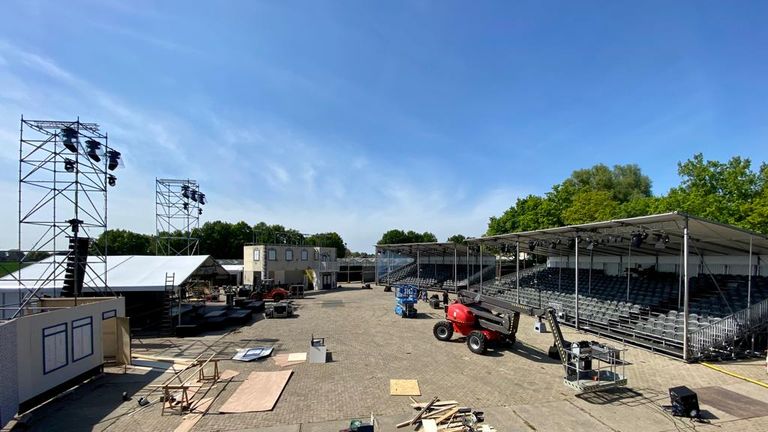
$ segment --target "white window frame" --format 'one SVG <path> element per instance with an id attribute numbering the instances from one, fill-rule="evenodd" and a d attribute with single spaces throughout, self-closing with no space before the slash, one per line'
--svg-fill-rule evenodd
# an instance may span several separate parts
<path id="1" fill-rule="evenodd" d="M 260 261 L 260 249 L 257 248 L 253 250 L 253 260 L 256 261 Z"/>
<path id="2" fill-rule="evenodd" d="M 285 260 L 288 261 L 293 261 L 293 250 L 289 248 L 285 250 Z"/>
<path id="3" fill-rule="evenodd" d="M 271 248 L 267 250 L 267 260 L 270 261 L 277 261 L 277 255 L 276 250 L 277 249 Z"/>
<path id="4" fill-rule="evenodd" d="M 302 249 L 301 252 L 301 261 L 307 261 L 309 256 L 308 252 L 306 249 Z"/>

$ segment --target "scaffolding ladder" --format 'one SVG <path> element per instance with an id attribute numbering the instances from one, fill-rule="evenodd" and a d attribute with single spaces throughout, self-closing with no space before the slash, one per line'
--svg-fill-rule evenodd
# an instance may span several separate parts
<path id="1" fill-rule="evenodd" d="M 171 334 L 173 329 L 172 316 L 172 312 L 176 297 L 174 289 L 175 287 L 175 273 L 165 273 L 164 296 L 160 330 L 164 334 Z M 180 310 L 176 312 L 180 314 Z"/>

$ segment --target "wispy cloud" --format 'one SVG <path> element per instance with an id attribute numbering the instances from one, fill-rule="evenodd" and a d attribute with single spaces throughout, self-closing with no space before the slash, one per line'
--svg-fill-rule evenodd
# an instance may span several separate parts
<path id="1" fill-rule="evenodd" d="M 247 111 L 230 118 L 194 106 L 182 112 L 157 112 L 151 107 L 134 105 L 65 69 L 53 59 L 0 41 L 0 56 L 7 61 L 0 64 L 0 85 L 8 103 L 0 104 L 0 136 L 4 150 L 0 163 L 3 173 L 0 182 L 5 190 L 15 184 L 13 143 L 18 143 L 18 115 L 25 112 L 40 118 L 69 118 L 77 114 L 101 124 L 110 135 L 111 143 L 125 153 L 127 168 L 119 174 L 118 187 L 110 193 L 110 226 L 145 232 L 154 231 L 154 181 L 156 177 L 194 178 L 200 181 L 210 200 L 202 219 L 278 223 L 307 232 L 338 231 L 354 250 L 368 250 L 385 230 L 395 228 L 433 231 L 441 240 L 452 234 L 480 235 L 484 230 L 489 216 L 503 212 L 521 191 L 501 188 L 471 196 L 463 190 L 461 174 L 451 175 L 420 160 L 416 170 L 408 160 L 390 161 L 372 160 L 366 143 L 341 142 L 331 138 L 319 139 L 286 122 L 250 120 Z M 0 212 L 0 216 L 6 224 L 16 223 L 15 210 L 6 205 Z M 13 229 L 0 234 L 0 244 L 8 247 L 14 245 Z"/>

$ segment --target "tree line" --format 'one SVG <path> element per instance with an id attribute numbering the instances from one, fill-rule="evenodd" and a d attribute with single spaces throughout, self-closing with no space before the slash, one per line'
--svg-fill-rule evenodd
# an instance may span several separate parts
<path id="1" fill-rule="evenodd" d="M 307 236 L 294 229 L 287 228 L 279 224 L 271 225 L 261 222 L 255 225 L 250 225 L 243 221 L 232 223 L 221 221 L 205 222 L 201 227 L 193 229 L 190 236 L 199 240 L 199 253 L 205 255 L 211 255 L 216 258 L 243 259 L 243 246 L 250 243 L 263 244 L 292 244 L 331 247 L 337 248 L 337 257 L 341 258 L 345 256 L 347 252 L 346 245 L 340 235 L 335 232 L 313 234 Z M 112 229 L 105 232 L 95 241 L 95 250 L 103 251 L 106 244 L 110 255 L 152 255 L 156 253 L 157 236 L 133 232 L 128 230 Z M 171 237 L 184 237 L 183 232 L 162 233 Z"/>
<path id="2" fill-rule="evenodd" d="M 768 234 L 768 164 L 763 163 L 755 171 L 749 158 L 733 157 L 725 162 L 706 160 L 700 152 L 688 160 L 678 163 L 679 185 L 673 187 L 665 194 L 658 196 L 651 195 L 651 179 L 643 173 L 637 165 L 616 165 L 612 168 L 599 164 L 587 169 L 576 170 L 563 182 L 555 185 L 543 196 L 531 195 L 521 198 L 501 215 L 490 218 L 486 235 L 493 235 L 614 219 L 634 217 L 676 211 Z"/>

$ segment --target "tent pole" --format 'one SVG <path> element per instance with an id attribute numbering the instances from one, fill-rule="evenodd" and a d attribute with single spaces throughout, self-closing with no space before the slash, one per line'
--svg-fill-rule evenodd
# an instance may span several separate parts
<path id="1" fill-rule="evenodd" d="M 683 244 L 683 269 L 684 301 L 683 308 L 684 306 L 684 318 L 683 325 L 684 323 L 683 355 L 683 359 L 688 362 L 689 358 L 689 336 L 688 332 L 689 326 L 689 281 L 688 274 L 689 242 L 688 219 L 686 218 L 685 220 Z"/>
<path id="2" fill-rule="evenodd" d="M 579 252 L 578 254 L 579 246 L 579 236 L 577 235 L 575 239 L 575 324 L 576 330 L 579 330 Z"/>
<path id="3" fill-rule="evenodd" d="M 519 276 L 520 269 L 519 262 L 520 258 L 519 245 L 519 238 L 516 244 L 516 283 L 517 299 L 517 303 L 520 304 L 520 274 Z"/>

